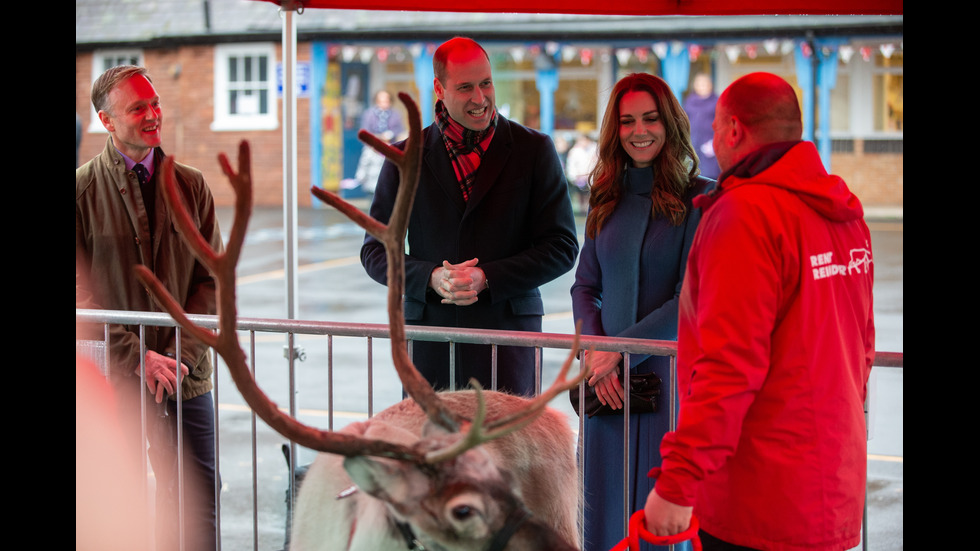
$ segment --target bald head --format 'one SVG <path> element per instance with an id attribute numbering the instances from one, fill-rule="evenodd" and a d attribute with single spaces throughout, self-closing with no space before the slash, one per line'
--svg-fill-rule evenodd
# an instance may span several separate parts
<path id="1" fill-rule="evenodd" d="M 800 106 L 794 89 L 782 78 L 772 74 L 759 72 L 744 76 L 732 83 L 721 95 L 718 102 L 731 115 L 737 117 L 760 144 L 801 139 L 802 133 L 802 120 Z"/>
<path id="2" fill-rule="evenodd" d="M 433 58 L 433 66 L 435 78 L 444 82 L 447 76 L 447 65 L 451 59 L 469 59 L 478 52 L 489 61 L 489 58 L 484 48 L 478 42 L 466 37 L 455 37 L 441 44 L 434 53 Z"/>
<path id="3" fill-rule="evenodd" d="M 794 90 L 783 78 L 767 73 L 752 73 L 733 82 L 719 97 L 712 127 L 714 133 L 713 146 L 719 166 L 724 173 L 749 154 L 769 144 L 800 140 L 802 136 L 802 119 L 798 100 Z"/>

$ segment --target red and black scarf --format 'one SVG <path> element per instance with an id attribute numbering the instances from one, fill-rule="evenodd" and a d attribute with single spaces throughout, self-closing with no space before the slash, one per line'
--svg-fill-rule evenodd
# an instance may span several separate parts
<path id="1" fill-rule="evenodd" d="M 436 121 L 441 133 L 460 185 L 464 200 L 468 200 L 472 190 L 472 186 L 482 157 L 490 143 L 493 136 L 497 118 L 495 109 L 487 128 L 481 131 L 474 131 L 466 128 L 451 118 L 442 101 L 436 103 L 435 109 Z"/>

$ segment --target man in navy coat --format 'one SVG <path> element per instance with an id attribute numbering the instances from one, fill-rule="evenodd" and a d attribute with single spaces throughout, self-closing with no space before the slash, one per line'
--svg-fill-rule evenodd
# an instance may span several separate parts
<path id="1" fill-rule="evenodd" d="M 442 44 L 433 55 L 436 121 L 423 131 L 423 155 L 420 180 L 407 235 L 405 314 L 407 324 L 455 328 L 476 328 L 541 332 L 543 304 L 538 288 L 572 269 L 579 249 L 566 181 L 552 140 L 546 135 L 503 118 L 496 110 L 490 61 L 484 49 L 472 39 L 457 37 Z M 497 347 L 496 389 L 526 395 L 534 394 L 534 348 Z M 485 389 L 493 388 L 491 345 L 455 344 L 455 387 L 467 387 L 470 378 L 476 378 Z M 413 359 L 420 372 L 438 390 L 450 388 L 449 344 L 416 340 L 413 344 Z M 399 184 L 397 167 L 387 161 L 379 178 L 370 214 L 386 224 L 390 216 Z M 361 251 L 362 264 L 373 279 L 385 285 L 387 264 L 382 243 L 367 235 Z"/>

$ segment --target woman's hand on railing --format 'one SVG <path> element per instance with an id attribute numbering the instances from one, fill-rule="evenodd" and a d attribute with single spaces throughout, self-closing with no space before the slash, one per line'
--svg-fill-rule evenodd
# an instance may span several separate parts
<path id="1" fill-rule="evenodd" d="M 587 383 L 595 388 L 597 398 L 604 405 L 609 405 L 613 410 L 622 409 L 625 401 L 625 392 L 619 380 L 620 365 L 622 361 L 622 354 L 617 352 L 584 350 L 582 356 L 582 365 L 591 367 L 591 374 Z"/>

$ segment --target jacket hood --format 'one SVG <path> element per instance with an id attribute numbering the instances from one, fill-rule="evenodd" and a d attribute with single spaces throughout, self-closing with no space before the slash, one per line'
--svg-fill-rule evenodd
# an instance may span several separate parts
<path id="1" fill-rule="evenodd" d="M 745 185 L 767 185 L 786 189 L 828 220 L 839 222 L 862 218 L 864 214 L 860 201 L 841 178 L 827 173 L 813 143 L 805 140 L 791 144 L 778 144 L 751 154 L 719 179 L 720 184 L 715 192 L 696 198 L 696 205 L 706 210 L 723 195 L 732 190 Z M 774 150 L 777 154 L 781 149 L 785 149 L 784 154 L 773 156 Z"/>

